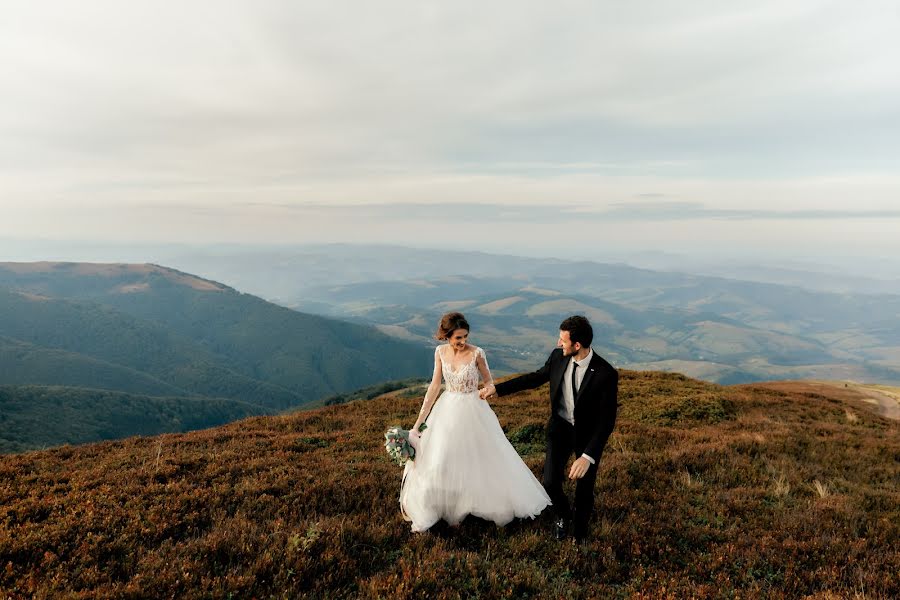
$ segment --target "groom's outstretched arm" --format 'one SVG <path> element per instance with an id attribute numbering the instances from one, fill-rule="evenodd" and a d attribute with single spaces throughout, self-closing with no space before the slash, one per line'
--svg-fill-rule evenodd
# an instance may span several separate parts
<path id="1" fill-rule="evenodd" d="M 548 358 L 543 367 L 531 373 L 525 374 L 507 381 L 501 383 L 495 384 L 496 392 L 498 396 L 508 395 L 523 390 L 536 388 L 548 382 L 550 377 L 550 369 L 555 353 L 562 350 L 556 349 Z"/>

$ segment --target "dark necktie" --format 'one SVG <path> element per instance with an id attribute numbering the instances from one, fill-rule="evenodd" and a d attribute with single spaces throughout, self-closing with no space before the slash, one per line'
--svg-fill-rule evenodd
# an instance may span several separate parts
<path id="1" fill-rule="evenodd" d="M 573 402 L 574 403 L 577 396 L 577 382 L 576 378 L 578 363 L 573 361 L 573 365 L 571 382 Z"/>

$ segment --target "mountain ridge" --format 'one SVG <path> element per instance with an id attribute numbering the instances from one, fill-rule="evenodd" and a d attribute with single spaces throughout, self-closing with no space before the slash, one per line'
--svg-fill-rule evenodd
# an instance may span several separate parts
<path id="1" fill-rule="evenodd" d="M 240 292 L 228 286 L 155 264 L 0 263 L 0 384 L 60 386 L 66 399 L 87 397 L 68 388 L 102 389 L 112 392 L 158 397 L 207 398 L 208 404 L 193 404 L 219 414 L 223 400 L 256 405 L 258 414 L 279 411 L 383 381 L 422 376 L 431 371 L 430 353 L 420 344 L 395 340 L 372 327 L 298 312 Z M 90 406 L 97 420 L 107 419 L 96 402 Z M 147 407 L 161 403 L 143 399 Z M 0 439 L 8 433 L 0 425 Z M 123 435 L 135 429 L 123 426 Z"/>
<path id="2" fill-rule="evenodd" d="M 48 298 L 40 303 L 53 307 L 65 306 L 73 311 L 108 311 L 103 316 L 121 320 L 121 325 L 109 325 L 114 329 L 150 328 L 140 336 L 150 339 L 155 335 L 166 335 L 208 363 L 218 362 L 243 377 L 258 378 L 303 397 L 282 403 L 284 407 L 381 380 L 416 375 L 418 345 L 396 341 L 373 328 L 291 310 L 215 282 L 154 264 L 123 265 L 119 264 L 43 263 L 33 267 L 23 263 L 0 263 L 0 299 L 3 286 Z M 34 337 L 40 329 L 41 319 L 31 318 L 33 330 L 10 318 L 0 329 L 0 334 L 39 343 Z M 337 338 L 329 349 L 335 353 L 335 360 L 319 349 L 329 337 Z M 117 292 L 124 285 L 147 284 L 138 291 Z M 337 361 L 355 367 L 340 373 L 331 366 Z M 60 334 L 49 330 L 44 335 L 56 342 Z M 43 317 L 44 322 L 58 320 L 60 315 L 52 315 Z M 124 351 L 117 356 L 135 355 L 138 361 L 136 353 Z M 392 361 L 381 360 L 381 354 L 391 356 Z M 5 292 L 5 300 L 9 302 L 13 292 Z M 32 312 L 41 309 L 36 303 L 30 307 Z M 65 314 L 70 321 L 77 322 L 77 317 Z M 306 384 L 315 376 L 319 383 Z"/>

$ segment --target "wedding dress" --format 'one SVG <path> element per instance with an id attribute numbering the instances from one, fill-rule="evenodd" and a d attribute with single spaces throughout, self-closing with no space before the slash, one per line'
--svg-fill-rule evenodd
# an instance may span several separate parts
<path id="1" fill-rule="evenodd" d="M 496 416 L 487 401 L 481 399 L 478 392 L 479 370 L 476 361 L 482 359 L 486 371 L 486 359 L 482 349 L 475 347 L 471 361 L 454 370 L 448 359 L 450 352 L 447 346 L 438 346 L 435 353 L 439 358 L 446 389 L 434 405 L 426 420 L 427 429 L 421 434 L 415 460 L 406 462 L 400 496 L 401 510 L 406 520 L 411 521 L 413 532 L 425 531 L 442 518 L 451 525 L 459 524 L 466 515 L 473 515 L 504 526 L 514 518 L 535 517 L 551 503 L 549 496 L 505 436 Z"/>

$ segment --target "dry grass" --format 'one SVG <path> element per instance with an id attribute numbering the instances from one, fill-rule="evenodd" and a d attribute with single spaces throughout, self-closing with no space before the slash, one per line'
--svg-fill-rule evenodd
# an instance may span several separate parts
<path id="1" fill-rule="evenodd" d="M 681 487 L 686 488 L 690 488 L 697 487 L 702 485 L 702 480 L 696 475 L 692 475 L 689 471 L 685 470 L 679 474 L 677 478 L 677 482 Z"/>
<path id="2" fill-rule="evenodd" d="M 819 498 L 823 499 L 828 497 L 831 493 L 828 485 L 818 480 L 814 480 L 812 484 L 812 488 L 816 493 Z"/>
<path id="3" fill-rule="evenodd" d="M 773 486 L 773 494 L 777 497 L 784 497 L 788 495 L 790 491 L 791 487 L 786 478 L 784 474 L 780 474 L 774 479 Z"/>
<path id="4" fill-rule="evenodd" d="M 438 525 L 430 533 L 414 535 L 399 515 L 397 497 L 401 474 L 382 449 L 382 432 L 389 423 L 411 423 L 420 401 L 397 392 L 380 398 L 280 417 L 260 417 L 205 431 L 50 450 L 0 458 L 0 598 L 456 598 L 607 598 L 612 597 L 877 598 L 900 597 L 900 428 L 855 406 L 859 422 L 847 423 L 844 402 L 816 394 L 779 392 L 751 386 L 723 388 L 667 374 L 622 372 L 621 384 L 622 414 L 613 440 L 602 459 L 592 540 L 581 546 L 550 540 L 548 517 L 501 528 L 470 518 L 455 530 Z M 537 391 L 498 400 L 493 408 L 536 474 L 543 463 L 541 433 L 547 414 L 545 392 Z M 828 481 L 826 499 L 814 485 Z"/>

